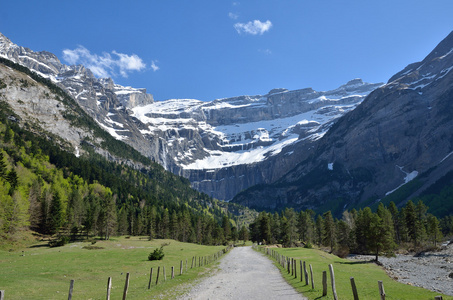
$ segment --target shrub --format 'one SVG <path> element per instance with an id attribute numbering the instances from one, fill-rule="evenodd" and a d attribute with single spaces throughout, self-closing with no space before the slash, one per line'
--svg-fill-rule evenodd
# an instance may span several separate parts
<path id="1" fill-rule="evenodd" d="M 313 248 L 312 244 L 309 242 L 307 242 L 304 246 L 304 248 L 311 249 Z"/>
<path id="2" fill-rule="evenodd" d="M 60 236 L 60 237 L 54 240 L 52 240 L 49 242 L 49 246 L 52 247 L 58 247 L 66 245 L 70 241 L 70 237 L 68 236 Z"/>
<path id="3" fill-rule="evenodd" d="M 148 255 L 148 260 L 152 261 L 155 260 L 162 260 L 165 254 L 164 255 L 163 249 L 164 245 L 160 246 L 162 247 L 156 249 Z"/>

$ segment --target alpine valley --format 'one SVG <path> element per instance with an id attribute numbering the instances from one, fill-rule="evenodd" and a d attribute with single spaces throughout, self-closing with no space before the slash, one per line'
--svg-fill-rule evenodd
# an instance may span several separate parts
<path id="1" fill-rule="evenodd" d="M 88 68 L 63 65 L 55 55 L 47 52 L 38 52 L 16 45 L 0 33 L 0 56 L 19 64 L 48 79 L 66 91 L 90 117 L 114 138 L 125 142 L 142 154 L 160 164 L 167 170 L 187 178 L 196 189 L 220 200 L 230 200 L 257 209 L 278 210 L 287 206 L 299 209 L 331 210 L 339 212 L 343 209 L 371 204 L 399 194 L 398 202 L 410 197 L 422 196 L 439 188 L 439 182 L 451 183 L 453 167 L 452 104 L 453 90 L 453 33 L 440 43 L 422 62 L 412 64 L 391 78 L 387 83 L 366 83 L 359 79 L 354 79 L 331 91 L 316 91 L 310 88 L 291 91 L 284 89 L 273 89 L 264 95 L 242 96 L 205 102 L 191 99 L 177 99 L 157 101 L 143 89 L 119 86 L 109 78 L 96 78 Z M 24 119 L 37 119 L 45 129 L 61 139 L 69 151 L 82 156 L 88 143 L 96 151 L 112 159 L 117 159 L 97 145 L 89 133 L 64 125 L 65 108 L 50 101 L 35 101 L 33 91 L 17 89 L 9 97 L 22 97 L 13 109 Z M 7 68 L 0 68 L 0 76 L 11 71 Z"/>

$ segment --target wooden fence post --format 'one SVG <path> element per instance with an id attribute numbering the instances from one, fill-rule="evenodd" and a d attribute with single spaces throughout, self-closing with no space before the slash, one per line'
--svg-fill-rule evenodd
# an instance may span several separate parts
<path id="1" fill-rule="evenodd" d="M 293 265 L 294 272 L 294 276 L 297 280 L 297 261 L 295 258 L 294 263 L 294 267 Z"/>
<path id="2" fill-rule="evenodd" d="M 151 285 L 153 272 L 153 268 L 151 268 L 150 272 L 150 276 L 149 280 L 148 289 L 150 289 Z"/>
<path id="3" fill-rule="evenodd" d="M 323 287 L 323 292 L 322 296 L 326 296 L 327 294 L 327 272 L 325 271 L 323 271 L 322 281 Z"/>
<path id="4" fill-rule="evenodd" d="M 381 300 L 385 300 L 385 295 L 384 286 L 382 281 L 378 281 L 378 284 L 380 296 Z"/>
<path id="5" fill-rule="evenodd" d="M 314 284 L 313 271 L 311 263 L 309 266 L 310 270 L 311 281 L 312 289 L 316 288 L 314 286 Z"/>
<path id="6" fill-rule="evenodd" d="M 186 273 L 187 271 L 187 257 L 186 259 Z"/>
<path id="7" fill-rule="evenodd" d="M 303 276 L 304 278 L 303 273 L 302 259 L 300 262 L 300 277 L 301 277 L 300 281 L 302 282 L 303 280 Z"/>
<path id="8" fill-rule="evenodd" d="M 0 300 L 4 300 L 5 290 L 0 290 Z"/>
<path id="9" fill-rule="evenodd" d="M 160 266 L 159 266 L 157 271 L 156 284 L 157 285 L 159 280 L 160 268 Z"/>
<path id="10" fill-rule="evenodd" d="M 107 291 L 107 296 L 106 300 L 110 300 L 111 289 L 112 285 L 112 278 L 110 277 L 108 278 Z"/>
<path id="11" fill-rule="evenodd" d="M 166 281 L 166 270 L 164 265 L 163 267 L 163 271 L 164 281 Z"/>
<path id="12" fill-rule="evenodd" d="M 194 266 L 194 263 L 195 257 L 193 257 L 192 259 L 191 270 Z"/>
<path id="13" fill-rule="evenodd" d="M 304 260 L 303 264 L 304 274 L 305 280 L 305 284 L 308 285 L 309 285 L 308 274 L 306 267 L 306 263 Z"/>
<path id="14" fill-rule="evenodd" d="M 126 274 L 126 278 L 123 294 L 123 300 L 126 300 L 127 296 L 127 294 L 129 283 L 129 279 L 130 273 L 128 273 Z"/>
<path id="15" fill-rule="evenodd" d="M 174 268 L 172 265 L 171 270 L 171 279 L 174 279 Z"/>
<path id="16" fill-rule="evenodd" d="M 180 275 L 184 274 L 183 273 L 183 260 L 181 260 L 180 265 Z"/>
<path id="17" fill-rule="evenodd" d="M 294 273 L 294 260 L 295 259 L 291 258 L 291 274 L 293 277 Z"/>
<path id="18" fill-rule="evenodd" d="M 331 282 L 333 294 L 334 300 L 337 300 L 338 299 L 336 291 L 335 283 L 335 279 L 334 272 L 332 264 L 329 264 L 329 268 L 331 277 Z"/>
<path id="19" fill-rule="evenodd" d="M 70 282 L 70 286 L 69 291 L 68 300 L 71 300 L 72 298 L 74 284 L 74 280 L 71 280 Z"/>
<path id="20" fill-rule="evenodd" d="M 354 298 L 354 300 L 359 300 L 357 290 L 355 283 L 355 281 L 353 277 L 350 277 L 350 280 L 353 294 Z"/>

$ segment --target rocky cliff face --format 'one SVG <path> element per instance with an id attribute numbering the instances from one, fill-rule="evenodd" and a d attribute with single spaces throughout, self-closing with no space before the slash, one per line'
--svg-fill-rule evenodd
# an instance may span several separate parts
<path id="1" fill-rule="evenodd" d="M 421 62 L 412 64 L 391 78 L 387 84 L 375 90 L 355 109 L 338 120 L 317 144 L 312 156 L 307 159 L 274 184 L 258 188 L 253 188 L 237 196 L 234 201 L 254 207 L 275 208 L 283 204 L 299 208 L 318 208 L 326 205 L 343 209 L 352 204 L 381 199 L 415 178 L 420 179 L 420 186 L 416 193 L 420 193 L 425 188 L 453 169 L 452 153 L 453 149 L 453 64 L 453 32 L 444 40 Z"/>
<path id="2" fill-rule="evenodd" d="M 47 52 L 36 52 L 16 45 L 0 34 L 0 55 L 23 65 L 54 82 L 66 90 L 80 105 L 89 114 L 112 136 L 129 144 L 146 156 L 150 157 L 174 173 L 187 177 L 195 188 L 219 199 L 229 200 L 242 190 L 256 184 L 273 182 L 282 176 L 295 165 L 307 158 L 313 151 L 313 143 L 321 138 L 338 118 L 352 110 L 373 90 L 382 84 L 368 84 L 357 78 L 332 91 L 318 92 L 310 88 L 292 91 L 284 89 L 275 89 L 264 95 L 243 96 L 206 102 L 184 99 L 153 102 L 153 97 L 144 90 L 117 85 L 110 79 L 98 79 L 87 69 L 82 66 L 67 66 L 62 64 L 55 55 Z"/>

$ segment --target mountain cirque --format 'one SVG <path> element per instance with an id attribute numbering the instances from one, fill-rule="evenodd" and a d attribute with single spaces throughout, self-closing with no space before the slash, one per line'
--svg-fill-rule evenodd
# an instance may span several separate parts
<path id="1" fill-rule="evenodd" d="M 142 153 L 163 165 L 166 169 L 189 179 L 195 188 L 217 198 L 227 200 L 232 198 L 240 191 L 256 184 L 274 182 L 311 153 L 313 141 L 318 140 L 339 117 L 352 110 L 373 90 L 381 85 L 365 83 L 358 79 L 353 80 L 335 90 L 320 93 L 309 88 L 293 91 L 274 89 L 265 95 L 237 97 L 206 102 L 182 99 L 176 100 L 156 101 L 145 90 L 117 85 L 110 78 L 98 79 L 87 69 L 82 66 L 67 66 L 61 63 L 56 56 L 48 52 L 37 52 L 15 45 L 0 33 L 0 55 L 25 66 L 62 87 L 78 102 L 80 106 L 114 137 L 124 141 Z"/>

